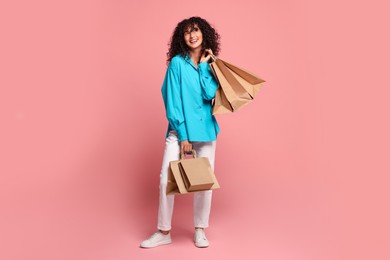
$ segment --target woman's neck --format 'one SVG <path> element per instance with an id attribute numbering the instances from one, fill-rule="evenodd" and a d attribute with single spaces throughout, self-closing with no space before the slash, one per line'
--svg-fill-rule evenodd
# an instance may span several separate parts
<path id="1" fill-rule="evenodd" d="M 191 50 L 190 49 L 189 54 L 191 58 L 194 62 L 195 63 L 197 64 L 200 59 L 201 55 L 201 50 L 200 48 L 195 50 Z"/>

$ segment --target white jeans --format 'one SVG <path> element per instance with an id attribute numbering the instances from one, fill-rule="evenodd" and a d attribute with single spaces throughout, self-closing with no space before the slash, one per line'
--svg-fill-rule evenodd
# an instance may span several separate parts
<path id="1" fill-rule="evenodd" d="M 160 176 L 160 187 L 159 185 L 160 192 L 159 199 L 158 222 L 157 228 L 161 230 L 170 230 L 174 203 L 174 195 L 166 195 L 168 175 L 169 162 L 180 158 L 180 144 L 176 132 L 172 130 L 167 137 Z M 211 208 L 212 190 L 193 192 L 194 199 L 193 203 L 194 217 L 194 226 L 205 228 L 209 226 L 209 217 Z M 210 142 L 192 142 L 193 148 L 197 153 L 197 157 L 206 157 L 209 159 L 212 169 L 214 169 L 214 161 L 215 157 L 216 141 Z"/>

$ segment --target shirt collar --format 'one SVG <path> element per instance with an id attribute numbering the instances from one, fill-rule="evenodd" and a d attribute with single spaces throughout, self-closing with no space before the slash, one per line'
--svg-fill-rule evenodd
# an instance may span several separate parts
<path id="1" fill-rule="evenodd" d="M 185 59 L 193 68 L 197 70 L 197 69 L 195 65 L 190 57 L 188 52 L 186 52 L 185 55 Z"/>

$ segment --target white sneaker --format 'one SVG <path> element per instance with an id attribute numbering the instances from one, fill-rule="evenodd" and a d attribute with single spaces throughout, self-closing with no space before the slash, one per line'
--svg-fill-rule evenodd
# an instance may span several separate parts
<path id="1" fill-rule="evenodd" d="M 167 235 L 166 235 L 162 233 L 159 231 L 157 231 L 147 239 L 143 241 L 140 245 L 140 247 L 145 248 L 150 248 L 162 245 L 169 244 L 172 242 L 171 237 L 169 232 Z"/>
<path id="2" fill-rule="evenodd" d="M 201 248 L 210 246 L 209 245 L 209 243 L 206 237 L 205 233 L 203 229 L 196 229 L 195 232 L 194 237 L 194 241 L 196 246 Z"/>

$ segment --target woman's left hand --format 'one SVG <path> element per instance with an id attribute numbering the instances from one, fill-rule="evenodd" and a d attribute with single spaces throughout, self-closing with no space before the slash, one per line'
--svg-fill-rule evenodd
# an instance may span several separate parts
<path id="1" fill-rule="evenodd" d="M 213 54 L 212 50 L 209 48 L 210 49 L 205 49 L 205 51 L 202 55 L 200 60 L 200 64 L 202 62 L 208 62 L 210 60 L 211 56 L 210 54 Z M 207 58 L 205 55 L 207 51 L 208 55 Z"/>

